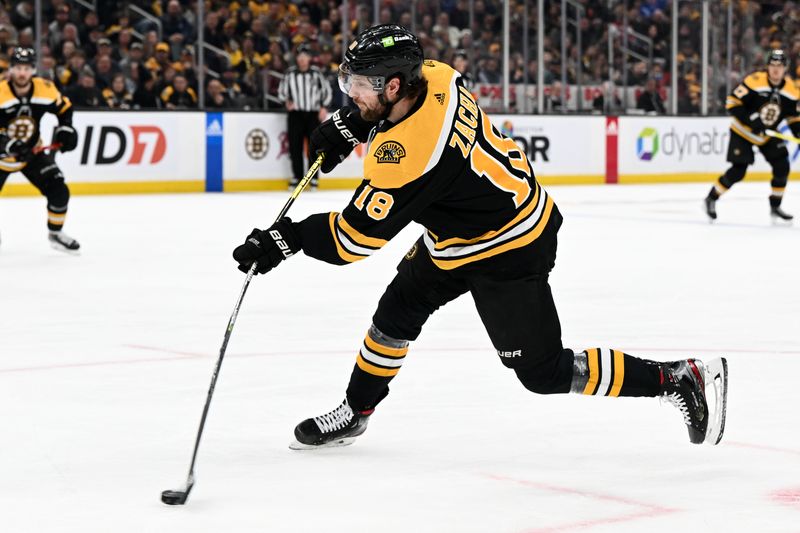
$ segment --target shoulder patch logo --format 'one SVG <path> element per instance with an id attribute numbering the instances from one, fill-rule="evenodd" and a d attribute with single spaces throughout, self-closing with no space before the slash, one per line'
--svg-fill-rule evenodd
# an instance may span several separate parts
<path id="1" fill-rule="evenodd" d="M 434 95 L 439 104 L 442 105 L 444 104 L 445 96 L 445 94 L 443 93 L 435 93 L 435 95 Z"/>
<path id="2" fill-rule="evenodd" d="M 423 60 L 423 64 L 428 67 L 433 67 L 435 66 L 435 62 L 431 60 Z"/>
<path id="3" fill-rule="evenodd" d="M 406 156 L 405 148 L 399 143 L 395 141 L 386 141 L 377 148 L 374 154 L 377 160 L 377 163 L 390 163 L 399 164 L 401 158 Z"/>

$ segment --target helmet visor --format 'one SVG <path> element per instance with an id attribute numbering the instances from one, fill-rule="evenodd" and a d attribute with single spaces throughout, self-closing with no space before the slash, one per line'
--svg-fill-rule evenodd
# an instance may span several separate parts
<path id="1" fill-rule="evenodd" d="M 342 92 L 352 97 L 357 96 L 365 96 L 371 94 L 382 94 L 384 91 L 385 78 L 381 76 L 366 76 L 352 73 L 352 71 L 347 63 L 342 63 L 339 68 L 338 79 L 339 86 Z"/>

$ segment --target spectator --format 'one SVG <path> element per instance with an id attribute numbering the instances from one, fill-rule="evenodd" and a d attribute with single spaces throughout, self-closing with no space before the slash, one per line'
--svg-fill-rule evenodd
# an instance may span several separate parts
<path id="1" fill-rule="evenodd" d="M 254 19 L 251 25 L 251 30 L 253 34 L 254 44 L 255 51 L 261 54 L 265 54 L 269 51 L 271 43 L 265 32 L 263 23 L 261 19 Z"/>
<path id="2" fill-rule="evenodd" d="M 55 20 L 49 24 L 47 41 L 51 49 L 54 50 L 59 49 L 62 39 L 63 29 L 70 21 L 70 9 L 69 5 L 65 3 L 58 6 L 55 15 Z"/>
<path id="3" fill-rule="evenodd" d="M 637 99 L 637 108 L 651 114 L 665 114 L 666 110 L 655 81 L 653 78 L 647 80 L 644 90 L 642 91 Z"/>
<path id="4" fill-rule="evenodd" d="M 131 69 L 133 64 L 140 65 L 144 65 L 144 57 L 143 44 L 136 42 L 138 43 L 132 43 L 126 57 L 122 58 L 119 64 L 120 71 L 129 78 L 132 78 Z"/>
<path id="5" fill-rule="evenodd" d="M 145 63 L 146 67 L 151 70 L 154 75 L 162 72 L 167 68 L 172 66 L 170 59 L 170 46 L 165 42 L 159 42 L 155 47 L 155 51 L 153 57 L 150 57 Z"/>
<path id="6" fill-rule="evenodd" d="M 189 21 L 184 15 L 180 2 L 177 0 L 170 0 L 167 5 L 167 13 L 162 19 L 162 33 L 171 44 L 176 47 L 182 47 L 191 37 L 193 31 L 193 27 Z"/>
<path id="7" fill-rule="evenodd" d="M 114 109 L 131 109 L 133 105 L 133 95 L 127 90 L 125 77 L 122 73 L 118 73 L 113 76 L 110 86 L 102 90 L 102 94 L 108 107 Z"/>
<path id="8" fill-rule="evenodd" d="M 5 24 L 0 24 L 0 53 L 7 55 L 10 51 L 16 44 L 16 32 L 13 27 Z"/>
<path id="9" fill-rule="evenodd" d="M 61 43 L 68 41 L 72 42 L 77 48 L 80 48 L 81 44 L 80 34 L 76 25 L 71 23 L 67 23 L 62 30 Z"/>
<path id="10" fill-rule="evenodd" d="M 97 87 L 101 91 L 111 86 L 112 78 L 117 71 L 115 71 L 113 63 L 109 55 L 101 55 L 96 59 L 95 70 L 95 79 Z"/>
<path id="11" fill-rule="evenodd" d="M 118 62 L 127 57 L 130 53 L 130 48 L 133 44 L 132 39 L 132 32 L 128 29 L 122 29 L 117 34 L 117 42 L 111 54 L 112 59 Z"/>
<path id="12" fill-rule="evenodd" d="M 208 109 L 229 109 L 235 106 L 229 97 L 222 83 L 219 80 L 213 79 L 207 84 L 205 106 Z"/>
<path id="13" fill-rule="evenodd" d="M 245 92 L 251 96 L 255 96 L 257 92 L 258 83 L 258 71 L 267 63 L 262 55 L 257 53 L 254 47 L 254 41 L 252 32 L 247 31 L 243 36 L 241 49 L 232 54 L 231 61 L 232 68 L 237 71 L 239 79 L 242 81 L 242 85 L 246 87 Z"/>
<path id="14" fill-rule="evenodd" d="M 40 67 L 37 71 L 37 76 L 53 81 L 57 87 L 60 87 L 56 70 L 56 59 L 51 55 L 43 55 L 40 63 Z"/>
<path id="15" fill-rule="evenodd" d="M 545 95 L 545 112 L 561 112 L 566 109 L 564 100 L 563 87 L 561 82 L 556 80 L 552 84 L 549 91 Z"/>
<path id="16" fill-rule="evenodd" d="M 241 85 L 237 81 L 237 72 L 231 68 L 227 68 L 222 73 L 220 80 L 223 85 L 228 96 L 234 103 L 238 104 L 244 95 Z"/>
<path id="17" fill-rule="evenodd" d="M 85 53 L 81 50 L 75 50 L 69 59 L 67 65 L 57 69 L 58 79 L 62 88 L 66 89 L 77 84 L 79 79 L 80 74 L 86 66 Z"/>
<path id="18" fill-rule="evenodd" d="M 453 57 L 452 65 L 454 69 L 460 73 L 465 87 L 468 91 L 473 92 L 475 84 L 475 81 L 470 71 L 469 57 L 466 50 L 460 49 L 462 50 L 457 50 Z"/>
<path id="19" fill-rule="evenodd" d="M 19 30 L 27 28 L 32 28 L 34 21 L 34 10 L 32 2 L 26 0 L 26 1 L 15 2 L 15 5 L 10 12 L 10 22 Z"/>
<path id="20" fill-rule="evenodd" d="M 95 77 L 90 68 L 86 67 L 80 72 L 78 83 L 64 91 L 74 106 L 78 108 L 90 108 L 105 107 L 105 102 L 101 92 L 96 86 Z"/>
<path id="21" fill-rule="evenodd" d="M 162 107 L 160 99 L 157 90 L 158 77 L 152 75 L 148 69 L 142 65 L 139 65 L 137 71 L 138 72 L 139 84 L 133 95 L 133 109 L 158 109 Z"/>
<path id="22" fill-rule="evenodd" d="M 478 77 L 478 82 L 485 84 L 499 84 L 502 80 L 502 75 L 498 59 L 494 57 L 490 57 L 485 60 L 484 67 L 480 69 Z"/>
<path id="23" fill-rule="evenodd" d="M 198 101 L 196 93 L 188 84 L 187 79 L 180 73 L 174 75 L 172 83 L 165 88 L 160 95 L 165 108 L 170 109 L 192 109 L 197 107 Z"/>
<path id="24" fill-rule="evenodd" d="M 181 55 L 179 61 L 175 65 L 178 70 L 182 73 L 191 87 L 197 87 L 197 77 L 195 71 L 194 52 L 191 46 L 187 46 L 181 51 Z"/>

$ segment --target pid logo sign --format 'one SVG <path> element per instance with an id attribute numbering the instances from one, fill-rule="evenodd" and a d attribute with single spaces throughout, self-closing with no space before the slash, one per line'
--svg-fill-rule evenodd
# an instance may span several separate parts
<path id="1" fill-rule="evenodd" d="M 656 129 L 647 127 L 643 129 L 637 138 L 636 147 L 637 156 L 640 160 L 647 161 L 651 161 L 659 151 L 659 135 Z"/>
<path id="2" fill-rule="evenodd" d="M 93 164 L 98 165 L 111 165 L 125 159 L 125 165 L 137 165 L 141 164 L 150 165 L 159 163 L 165 156 L 167 145 L 165 135 L 159 126 L 145 125 L 130 125 L 126 131 L 116 126 L 100 126 L 99 131 L 93 126 L 87 126 L 83 138 L 83 147 L 81 157 L 81 165 Z"/>

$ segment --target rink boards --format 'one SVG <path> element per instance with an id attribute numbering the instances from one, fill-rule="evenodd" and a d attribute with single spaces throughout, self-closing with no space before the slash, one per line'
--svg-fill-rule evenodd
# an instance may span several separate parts
<path id="1" fill-rule="evenodd" d="M 291 173 L 286 126 L 286 114 L 280 113 L 238 112 L 214 113 L 190 112 L 79 112 L 74 114 L 74 124 L 79 134 L 79 143 L 75 151 L 56 155 L 56 159 L 74 194 L 117 194 L 122 193 L 283 190 Z M 526 152 L 540 181 L 545 184 L 587 184 L 710 181 L 724 171 L 730 120 L 725 117 L 638 117 L 494 115 L 492 119 L 496 127 L 513 138 Z M 351 188 L 360 182 L 363 159 L 369 155 L 362 144 L 336 170 L 320 178 L 320 188 Z M 8 179 L 2 195 L 23 195 L 38 194 L 19 172 Z M 769 179 L 769 165 L 758 155 L 747 179 Z M 49 143 L 56 121 L 49 114 L 42 123 L 43 140 Z M 800 151 L 796 145 L 789 145 L 792 164 Z"/>

